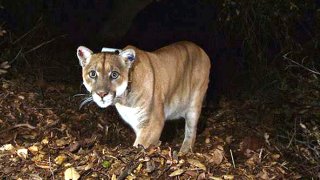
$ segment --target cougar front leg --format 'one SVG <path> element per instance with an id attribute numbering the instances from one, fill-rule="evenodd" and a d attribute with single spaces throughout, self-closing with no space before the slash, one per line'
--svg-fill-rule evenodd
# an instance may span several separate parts
<path id="1" fill-rule="evenodd" d="M 163 112 L 155 112 L 150 114 L 150 117 L 147 123 L 136 132 L 136 139 L 134 143 L 135 148 L 136 147 L 140 144 L 143 145 L 144 148 L 148 148 L 151 145 L 158 145 L 162 130 L 163 130 L 164 124 L 165 121 Z"/>

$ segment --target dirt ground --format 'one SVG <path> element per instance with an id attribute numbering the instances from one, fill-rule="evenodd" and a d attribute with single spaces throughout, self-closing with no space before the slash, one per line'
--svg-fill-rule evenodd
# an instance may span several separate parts
<path id="1" fill-rule="evenodd" d="M 201 117 L 197 139 L 193 153 L 181 156 L 177 153 L 182 142 L 184 132 L 182 120 L 166 124 L 161 146 L 147 149 L 132 147 L 135 136 L 133 131 L 122 121 L 114 108 L 100 109 L 93 103 L 79 110 L 79 106 L 84 95 L 75 95 L 80 92 L 79 87 L 64 83 L 47 83 L 43 86 L 38 87 L 36 81 L 24 76 L 18 76 L 12 80 L 0 79 L 0 176 L 4 179 L 70 179 L 80 177 L 84 179 L 220 179 L 298 179 L 309 174 L 302 174 L 284 152 L 277 147 L 276 139 L 273 134 L 276 119 L 273 115 L 261 114 L 261 112 L 268 112 L 261 107 L 257 107 L 254 101 L 234 101 L 222 98 L 215 109 L 204 108 Z"/>

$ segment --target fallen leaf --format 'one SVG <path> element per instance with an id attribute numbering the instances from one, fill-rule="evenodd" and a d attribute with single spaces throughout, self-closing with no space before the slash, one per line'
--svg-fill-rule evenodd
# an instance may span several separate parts
<path id="1" fill-rule="evenodd" d="M 255 136 L 246 136 L 240 143 L 240 151 L 245 152 L 247 149 L 255 151 L 263 147 L 264 142 L 263 139 L 260 138 Z"/>
<path id="2" fill-rule="evenodd" d="M 182 169 L 178 169 L 176 170 L 169 175 L 171 177 L 178 176 L 182 174 L 183 172 L 184 174 L 184 170 Z"/>
<path id="3" fill-rule="evenodd" d="M 271 158 L 272 157 L 275 161 L 276 160 L 280 158 L 280 155 L 278 154 L 272 154 Z"/>
<path id="4" fill-rule="evenodd" d="M 43 160 L 44 156 L 43 154 L 40 154 L 33 156 L 31 160 L 35 162 L 38 162 Z"/>
<path id="5" fill-rule="evenodd" d="M 205 171 L 206 171 L 206 169 L 205 165 L 200 162 L 200 161 L 193 159 L 187 159 L 187 160 L 190 164 L 199 168 Z"/>
<path id="6" fill-rule="evenodd" d="M 199 175 L 197 178 L 197 180 L 202 180 L 206 179 L 206 176 L 204 172 L 200 174 Z"/>
<path id="7" fill-rule="evenodd" d="M 104 168 L 109 168 L 111 165 L 112 164 L 108 161 L 104 161 L 103 160 L 102 165 Z"/>
<path id="8" fill-rule="evenodd" d="M 188 170 L 184 172 L 186 173 L 184 174 L 186 174 L 192 177 L 196 177 L 198 174 L 196 171 L 192 170 Z"/>
<path id="9" fill-rule="evenodd" d="M 39 150 L 38 146 L 34 145 L 32 146 L 31 146 L 27 149 L 33 154 L 37 154 Z"/>
<path id="10" fill-rule="evenodd" d="M 69 146 L 69 151 L 72 152 L 77 152 L 75 151 L 79 150 L 80 146 L 80 142 L 78 141 L 77 141 L 73 143 Z"/>
<path id="11" fill-rule="evenodd" d="M 48 162 L 40 161 L 39 162 L 35 162 L 35 164 L 36 166 L 41 168 L 44 169 L 50 169 L 51 167 L 49 163 Z"/>
<path id="12" fill-rule="evenodd" d="M 222 178 L 226 180 L 233 180 L 234 179 L 234 175 L 223 175 Z"/>
<path id="13" fill-rule="evenodd" d="M 208 136 L 205 140 L 205 143 L 208 144 L 210 143 L 210 138 Z"/>
<path id="14" fill-rule="evenodd" d="M 257 178 L 266 180 L 271 178 L 269 176 L 269 175 L 267 171 L 263 169 L 260 173 L 257 174 Z"/>
<path id="15" fill-rule="evenodd" d="M 0 151 L 10 151 L 14 149 L 14 146 L 11 144 L 6 144 L 0 147 Z"/>
<path id="16" fill-rule="evenodd" d="M 216 180 L 221 180 L 223 179 L 219 177 L 209 176 L 209 179 Z"/>
<path id="17" fill-rule="evenodd" d="M 44 144 L 45 145 L 49 143 L 49 142 L 48 138 L 44 138 L 41 142 L 41 144 Z"/>
<path id="18" fill-rule="evenodd" d="M 231 144 L 233 140 L 233 136 L 227 136 L 226 139 L 227 144 Z"/>
<path id="19" fill-rule="evenodd" d="M 63 154 L 62 154 L 58 156 L 54 159 L 54 160 L 56 164 L 61 165 L 67 158 L 67 156 Z"/>
<path id="20" fill-rule="evenodd" d="M 135 170 L 135 172 L 140 172 L 141 169 L 143 165 L 141 162 Z"/>
<path id="21" fill-rule="evenodd" d="M 224 150 L 222 146 L 220 145 L 218 145 L 215 149 L 210 152 L 211 158 L 210 156 L 209 163 L 212 163 L 216 165 L 222 164 L 220 163 L 223 161 L 224 155 Z"/>
<path id="22" fill-rule="evenodd" d="M 22 148 L 23 149 L 18 149 L 17 151 L 17 155 L 22 158 L 26 159 L 28 156 L 28 149 Z"/>
<path id="23" fill-rule="evenodd" d="M 115 174 L 113 174 L 111 178 L 111 180 L 116 180 L 117 179 Z"/>
<path id="24" fill-rule="evenodd" d="M 30 179 L 35 180 L 42 180 L 42 178 L 37 174 L 29 174 Z"/>
<path id="25" fill-rule="evenodd" d="M 63 146 L 67 145 L 68 144 L 70 143 L 64 139 L 57 139 L 56 141 L 56 145 L 60 147 Z"/>
<path id="26" fill-rule="evenodd" d="M 92 165 L 94 164 L 90 163 L 86 165 L 84 169 L 86 171 L 92 168 L 94 166 Z"/>
<path id="27" fill-rule="evenodd" d="M 66 170 L 65 169 L 64 175 L 64 179 L 67 180 L 78 180 L 80 178 L 80 174 L 74 169 L 76 168 L 71 167 L 69 168 Z"/>
<path id="28" fill-rule="evenodd" d="M 146 162 L 146 167 L 145 171 L 149 173 L 153 172 L 155 169 L 155 164 L 153 160 Z"/>

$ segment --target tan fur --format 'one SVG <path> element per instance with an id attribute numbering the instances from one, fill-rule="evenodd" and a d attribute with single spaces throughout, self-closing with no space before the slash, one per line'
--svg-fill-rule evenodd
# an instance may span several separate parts
<path id="1" fill-rule="evenodd" d="M 133 128 L 136 134 L 136 139 L 133 146 L 140 144 L 147 147 L 153 144 L 158 144 L 161 133 L 166 119 L 175 119 L 182 118 L 186 119 L 185 136 L 180 152 L 186 152 L 191 151 L 195 141 L 197 125 L 202 106 L 202 102 L 206 92 L 209 80 L 210 65 L 210 61 L 206 53 L 198 46 L 190 42 L 178 42 L 152 52 L 147 52 L 132 46 L 127 46 L 124 50 L 134 50 L 135 54 L 135 59 L 132 63 L 126 58 L 113 53 L 101 53 L 93 54 L 86 59 L 78 56 L 80 60 L 80 64 L 86 60 L 90 62 L 82 64 L 83 68 L 83 79 L 84 83 L 93 96 L 97 97 L 96 92 L 105 92 L 108 102 L 110 98 L 111 105 L 115 105 L 122 118 Z M 131 90 L 127 90 L 121 94 L 116 93 L 120 85 L 127 88 L 129 71 L 132 77 Z M 111 81 L 109 77 L 110 71 L 115 69 L 121 73 L 118 79 Z M 88 74 L 92 69 L 96 69 L 98 75 L 96 79 L 89 78 Z M 99 105 L 98 99 L 94 101 Z"/>

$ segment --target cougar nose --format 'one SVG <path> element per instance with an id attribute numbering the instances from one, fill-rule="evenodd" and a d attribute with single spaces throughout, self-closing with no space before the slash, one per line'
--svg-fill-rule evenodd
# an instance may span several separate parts
<path id="1" fill-rule="evenodd" d="M 99 91 L 101 92 L 97 92 L 97 93 L 101 98 L 105 97 L 108 93 L 104 91 Z"/>

